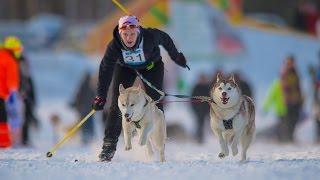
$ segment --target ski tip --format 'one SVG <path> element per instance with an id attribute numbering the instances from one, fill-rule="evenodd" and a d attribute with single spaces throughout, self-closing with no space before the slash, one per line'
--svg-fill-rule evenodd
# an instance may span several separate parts
<path id="1" fill-rule="evenodd" d="M 49 158 L 53 156 L 53 155 L 51 152 L 47 152 L 46 156 Z"/>

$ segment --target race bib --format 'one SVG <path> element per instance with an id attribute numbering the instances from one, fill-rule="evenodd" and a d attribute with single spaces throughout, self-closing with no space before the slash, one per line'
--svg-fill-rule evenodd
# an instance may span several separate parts
<path id="1" fill-rule="evenodd" d="M 122 54 L 124 61 L 125 64 L 132 65 L 137 65 L 144 64 L 146 61 L 143 50 L 143 39 L 142 41 L 137 49 L 133 51 L 123 50 L 122 49 Z"/>

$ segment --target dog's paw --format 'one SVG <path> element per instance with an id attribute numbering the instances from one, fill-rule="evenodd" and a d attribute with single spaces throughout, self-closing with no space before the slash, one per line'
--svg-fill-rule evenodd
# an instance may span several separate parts
<path id="1" fill-rule="evenodd" d="M 163 157 L 161 157 L 160 160 L 161 163 L 166 162 L 165 158 Z"/>
<path id="2" fill-rule="evenodd" d="M 138 143 L 141 147 L 142 146 L 146 145 L 146 142 L 141 141 Z"/>
<path id="3" fill-rule="evenodd" d="M 225 153 L 221 152 L 221 154 L 220 152 L 218 156 L 221 160 L 222 159 L 226 157 Z"/>
<path id="4" fill-rule="evenodd" d="M 130 146 L 128 145 L 126 146 L 125 147 L 125 151 L 128 151 L 132 149 L 132 148 L 131 144 Z"/>
<path id="5" fill-rule="evenodd" d="M 241 155 L 241 159 L 240 162 L 246 162 L 247 160 L 247 158 L 246 153 L 242 153 Z"/>

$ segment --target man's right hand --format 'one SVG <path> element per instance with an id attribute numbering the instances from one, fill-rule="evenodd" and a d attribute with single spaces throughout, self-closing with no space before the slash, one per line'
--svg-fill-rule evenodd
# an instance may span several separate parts
<path id="1" fill-rule="evenodd" d="M 103 97 L 96 96 L 94 99 L 92 106 L 93 109 L 97 111 L 102 110 L 103 110 L 104 106 L 106 102 L 106 98 L 101 98 Z"/>

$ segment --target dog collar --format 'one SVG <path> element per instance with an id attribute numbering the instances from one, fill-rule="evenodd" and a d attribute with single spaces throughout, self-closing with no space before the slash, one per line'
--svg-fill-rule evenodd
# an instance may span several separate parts
<path id="1" fill-rule="evenodd" d="M 141 127 L 141 125 L 139 123 L 141 120 L 137 121 L 133 121 L 133 122 L 136 127 L 136 128 L 140 129 Z"/>

